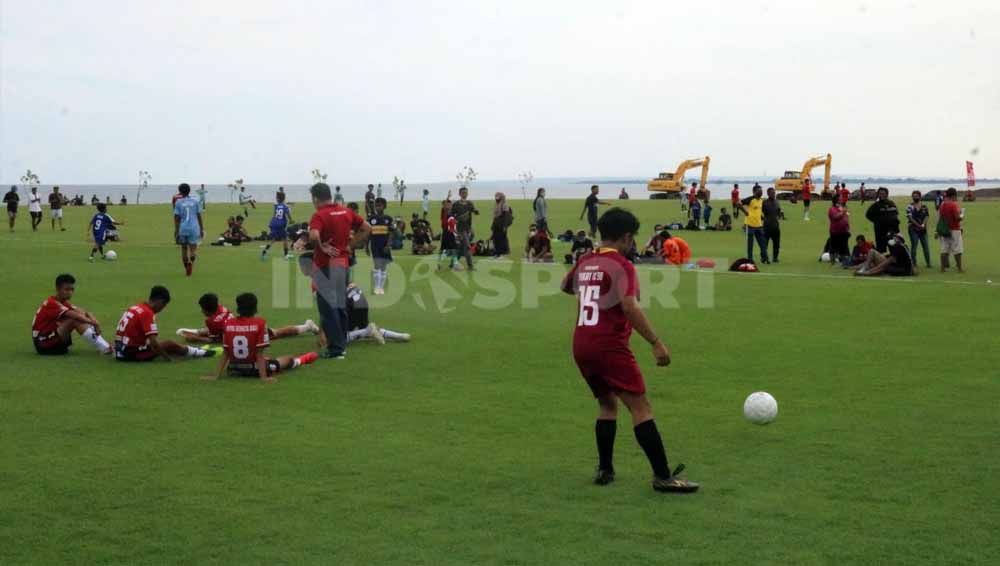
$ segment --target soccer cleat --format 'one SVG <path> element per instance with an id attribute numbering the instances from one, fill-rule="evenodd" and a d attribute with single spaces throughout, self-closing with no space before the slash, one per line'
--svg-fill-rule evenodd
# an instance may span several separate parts
<path id="1" fill-rule="evenodd" d="M 307 319 L 304 323 L 310 333 L 316 335 L 320 334 L 320 329 L 316 323 L 312 319 Z"/>
<path id="2" fill-rule="evenodd" d="M 212 357 L 218 355 L 222 353 L 222 348 L 216 346 L 212 346 L 208 345 L 201 348 L 201 349 L 206 352 L 205 357 Z"/>
<path id="3" fill-rule="evenodd" d="M 411 335 L 408 333 L 400 333 L 398 336 L 398 341 L 407 342 L 411 341 Z"/>
<path id="4" fill-rule="evenodd" d="M 324 359 L 342 360 L 346 359 L 346 355 L 344 353 L 338 354 L 334 354 L 328 351 L 326 351 L 319 354 L 319 358 Z"/>
<path id="5" fill-rule="evenodd" d="M 88 261 L 92 263 L 94 262 L 94 258 L 93 256 L 89 256 L 88 259 Z"/>
<path id="6" fill-rule="evenodd" d="M 612 483 L 615 479 L 615 472 L 612 470 L 608 470 L 598 467 L 595 473 L 593 481 L 594 484 L 603 486 Z"/>
<path id="7" fill-rule="evenodd" d="M 370 335 L 379 345 L 385 345 L 385 339 L 384 335 L 374 322 L 371 322 L 367 328 Z"/>
<path id="8" fill-rule="evenodd" d="M 662 492 L 685 493 L 692 493 L 698 491 L 700 485 L 678 476 L 685 468 L 684 464 L 680 464 L 669 477 L 665 477 L 653 476 L 652 485 L 654 490 Z"/>

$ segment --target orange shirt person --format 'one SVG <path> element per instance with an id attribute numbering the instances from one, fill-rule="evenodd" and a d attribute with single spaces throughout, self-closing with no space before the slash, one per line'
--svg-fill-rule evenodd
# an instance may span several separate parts
<path id="1" fill-rule="evenodd" d="M 686 241 L 681 238 L 672 236 L 664 231 L 666 239 L 663 244 L 662 252 L 665 263 L 673 265 L 684 265 L 690 262 L 692 256 L 690 247 Z"/>

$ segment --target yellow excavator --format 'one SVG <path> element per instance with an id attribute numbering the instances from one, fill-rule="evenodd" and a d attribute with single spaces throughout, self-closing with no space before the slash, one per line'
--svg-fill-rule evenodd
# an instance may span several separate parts
<path id="1" fill-rule="evenodd" d="M 811 182 L 811 172 L 813 168 L 820 166 L 825 166 L 823 189 L 823 195 L 830 192 L 831 169 L 832 157 L 829 153 L 824 156 L 813 157 L 807 160 L 800 171 L 786 171 L 782 177 L 774 181 L 774 188 L 778 191 L 801 191 L 804 180 L 809 179 Z"/>
<path id="2" fill-rule="evenodd" d="M 655 193 L 682 193 L 685 189 L 684 176 L 686 171 L 694 168 L 701 167 L 700 183 L 699 187 L 704 188 L 707 182 L 710 159 L 709 155 L 702 158 L 685 160 L 677 167 L 676 171 L 672 173 L 666 172 L 661 172 L 656 179 L 650 180 L 647 185 L 648 190 Z M 667 194 L 653 194 L 650 198 L 667 198 Z"/>

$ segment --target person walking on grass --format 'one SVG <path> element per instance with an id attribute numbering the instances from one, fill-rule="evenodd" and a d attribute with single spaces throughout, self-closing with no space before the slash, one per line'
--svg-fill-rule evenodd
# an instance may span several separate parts
<path id="1" fill-rule="evenodd" d="M 11 186 L 9 192 L 3 197 L 3 201 L 6 205 L 9 223 L 9 228 L 10 232 L 14 232 L 14 229 L 17 216 L 20 198 L 17 192 L 16 186 Z"/>
<path id="2" fill-rule="evenodd" d="M 546 192 L 544 188 L 538 188 L 533 202 L 534 222 L 537 230 L 544 231 L 551 237 L 553 233 L 549 230 L 547 218 L 547 202 L 545 198 Z"/>
<path id="3" fill-rule="evenodd" d="M 37 187 L 32 187 L 29 196 L 29 213 L 31 217 L 32 231 L 36 232 L 42 221 L 42 211 L 41 198 L 37 193 Z"/>
<path id="4" fill-rule="evenodd" d="M 928 207 L 922 203 L 922 195 L 920 191 L 912 191 L 912 202 L 906 207 L 906 213 L 908 224 L 908 234 L 910 238 L 911 254 L 912 258 L 915 264 L 917 260 L 917 247 L 918 243 L 922 246 L 926 267 L 931 268 L 930 253 L 927 229 L 927 222 L 929 215 Z"/>
<path id="5" fill-rule="evenodd" d="M 55 186 L 52 193 L 50 193 L 48 200 L 50 207 L 50 215 L 52 228 L 53 232 L 56 228 L 56 223 L 58 222 L 60 231 L 67 231 L 63 225 L 63 202 L 59 187 Z"/>
<path id="6" fill-rule="evenodd" d="M 941 267 L 941 272 L 945 272 L 950 266 L 949 255 L 954 256 L 956 269 L 960 273 L 964 272 L 962 260 L 964 249 L 964 234 L 961 224 L 964 216 L 957 202 L 958 196 L 957 190 L 952 187 L 946 190 L 946 198 L 939 208 L 939 221 L 942 225 L 938 230 L 941 249 L 940 257 Z"/>
<path id="7" fill-rule="evenodd" d="M 642 374 L 629 345 L 633 327 L 650 346 L 657 366 L 666 367 L 671 363 L 671 352 L 658 336 L 637 302 L 639 293 L 636 269 L 624 254 L 635 247 L 635 239 L 640 227 L 638 220 L 632 213 L 620 208 L 611 208 L 597 221 L 602 240 L 600 249 L 580 258 L 562 281 L 561 290 L 565 293 L 577 296 L 577 318 L 573 339 L 572 351 L 577 366 L 597 402 L 598 412 L 595 429 L 598 457 L 598 463 L 593 482 L 604 487 L 615 480 L 613 460 L 619 401 L 623 402 L 631 415 L 634 435 L 653 471 L 652 487 L 655 491 L 689 493 L 699 490 L 698 484 L 679 477 L 683 463 L 671 472 L 663 441 L 657 427 Z"/>
<path id="8" fill-rule="evenodd" d="M 812 194 L 812 184 L 810 179 L 808 178 L 802 180 L 802 189 L 803 211 L 803 221 L 810 221 L 810 216 L 809 216 Z"/>
<path id="9" fill-rule="evenodd" d="M 850 230 L 849 217 L 849 212 L 843 208 L 839 199 L 835 198 L 831 202 L 831 206 L 828 213 L 829 225 L 829 248 L 830 260 L 832 264 L 836 264 L 844 258 L 849 258 L 851 254 L 849 247 Z"/>
<path id="10" fill-rule="evenodd" d="M 606 201 L 602 201 L 598 196 L 599 192 L 599 185 L 592 185 L 590 190 L 591 192 L 585 200 L 584 206 L 580 216 L 581 221 L 586 214 L 588 223 L 590 228 L 589 235 L 592 238 L 596 237 L 598 218 L 598 209 L 599 205 L 609 205 L 610 203 Z"/>
<path id="11" fill-rule="evenodd" d="M 765 264 L 769 263 L 766 239 L 763 226 L 763 209 L 762 188 L 756 184 L 753 188 L 753 195 L 740 202 L 738 208 L 744 213 L 747 247 L 747 257 L 752 263 L 753 259 L 754 243 L 755 239 L 760 249 L 761 261 Z"/>
<path id="12" fill-rule="evenodd" d="M 506 200 L 505 194 L 498 191 L 495 195 L 495 205 L 491 229 L 494 246 L 494 257 L 498 259 L 510 254 L 510 249 L 508 231 L 513 222 L 513 212 Z"/>
<path id="13" fill-rule="evenodd" d="M 468 187 L 461 187 L 459 190 L 459 200 L 451 204 L 450 214 L 456 219 L 457 233 L 457 239 L 456 244 L 458 248 L 458 257 L 464 257 L 469 271 L 474 270 L 471 249 L 471 245 L 473 240 L 472 219 L 472 214 L 479 215 L 480 213 L 473 202 L 468 199 Z"/>

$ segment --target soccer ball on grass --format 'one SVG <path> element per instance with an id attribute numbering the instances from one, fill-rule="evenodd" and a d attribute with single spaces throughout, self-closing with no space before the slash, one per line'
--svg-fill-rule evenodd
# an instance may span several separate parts
<path id="1" fill-rule="evenodd" d="M 778 412 L 778 406 L 774 397 L 766 392 L 755 392 L 748 396 L 744 404 L 744 415 L 747 420 L 754 424 L 762 425 L 770 423 L 776 419 Z"/>
<path id="2" fill-rule="evenodd" d="M 117 253 L 113 250 L 108 250 L 105 255 L 105 259 L 109 261 L 115 261 L 117 258 Z"/>

